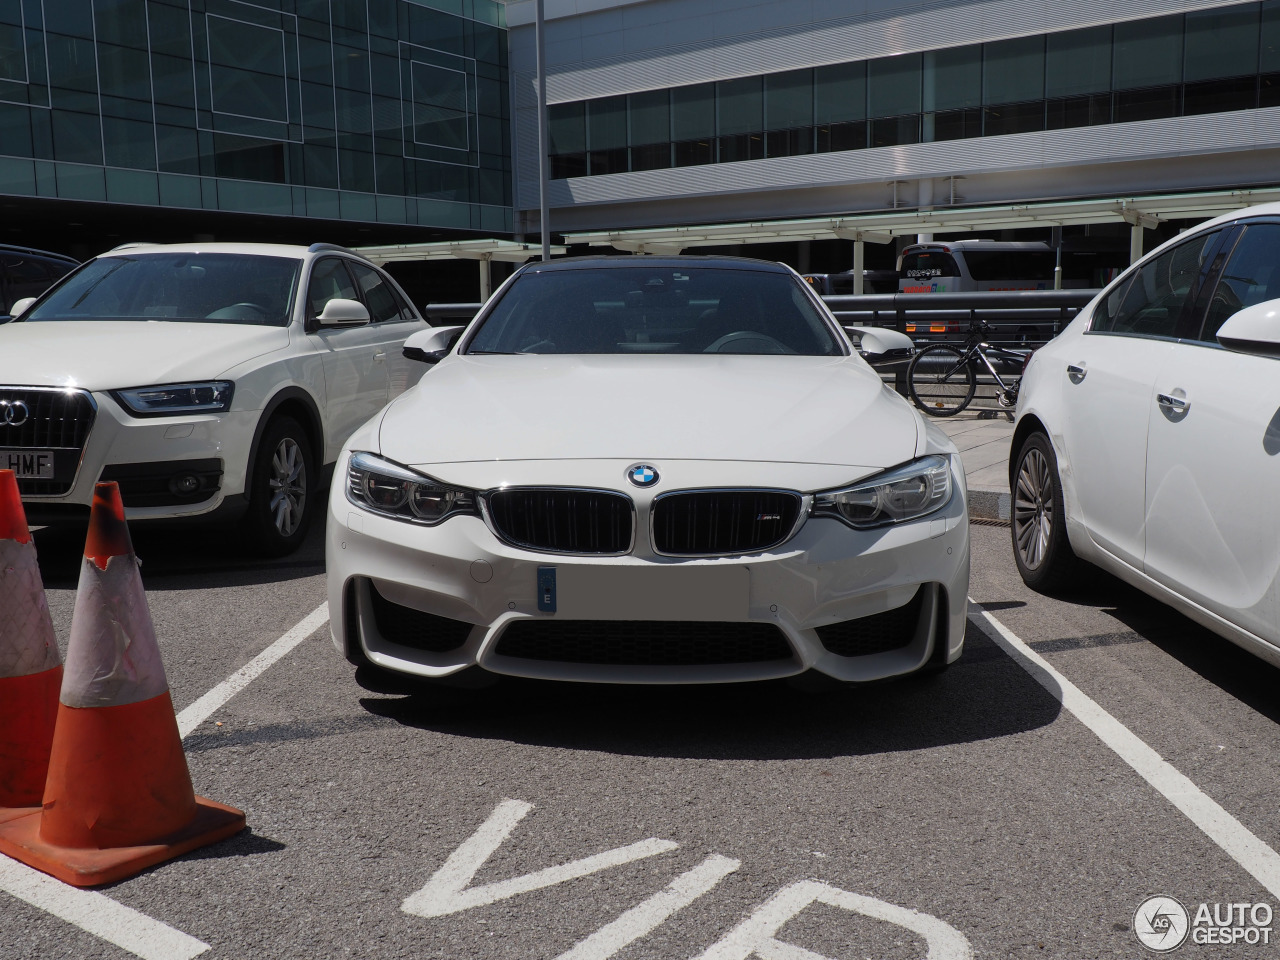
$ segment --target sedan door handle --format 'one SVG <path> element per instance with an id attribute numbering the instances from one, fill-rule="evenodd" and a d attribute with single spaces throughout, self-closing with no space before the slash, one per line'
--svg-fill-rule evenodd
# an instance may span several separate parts
<path id="1" fill-rule="evenodd" d="M 374 354 L 373 358 L 375 362 L 383 362 L 386 357 L 385 351 L 381 351 Z"/>
<path id="2" fill-rule="evenodd" d="M 1158 405 L 1167 412 L 1177 414 L 1181 414 L 1186 413 L 1189 409 L 1189 401 L 1185 399 L 1167 394 L 1162 393 L 1158 393 L 1156 397 Z"/>
<path id="3" fill-rule="evenodd" d="M 1077 364 L 1068 364 L 1066 369 L 1069 378 L 1073 384 L 1079 384 L 1084 380 L 1087 374 L 1087 366 L 1082 362 Z"/>

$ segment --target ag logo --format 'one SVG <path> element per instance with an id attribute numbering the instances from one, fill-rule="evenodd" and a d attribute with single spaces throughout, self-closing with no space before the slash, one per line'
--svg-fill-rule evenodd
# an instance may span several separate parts
<path id="1" fill-rule="evenodd" d="M 1171 897 L 1159 895 L 1151 897 L 1139 905 L 1134 915 L 1133 928 L 1138 939 L 1146 947 L 1156 952 L 1166 952 L 1174 950 L 1186 940 L 1189 931 L 1190 919 L 1186 910 L 1179 901 Z"/>

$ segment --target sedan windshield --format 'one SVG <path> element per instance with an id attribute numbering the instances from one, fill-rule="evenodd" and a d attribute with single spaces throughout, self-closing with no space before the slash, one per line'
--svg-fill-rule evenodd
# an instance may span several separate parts
<path id="1" fill-rule="evenodd" d="M 23 322 L 70 320 L 154 320 L 287 326 L 300 263 L 298 259 L 227 253 L 159 253 L 104 257 L 91 261 L 68 277 L 39 304 L 22 317 Z"/>
<path id="2" fill-rule="evenodd" d="M 817 356 L 839 355 L 843 352 L 831 328 L 793 276 L 775 271 L 668 265 L 533 270 L 515 279 L 466 347 L 466 353 L 597 354 L 663 353 L 782 354 Z"/>

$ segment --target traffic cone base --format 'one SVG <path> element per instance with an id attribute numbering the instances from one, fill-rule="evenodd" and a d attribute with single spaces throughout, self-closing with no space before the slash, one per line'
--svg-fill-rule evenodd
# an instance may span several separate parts
<path id="1" fill-rule="evenodd" d="M 0 677 L 0 823 L 39 809 L 42 800 L 58 705 L 58 693 L 62 680 L 62 666 L 57 666 L 43 672 L 15 677 Z"/>
<path id="2" fill-rule="evenodd" d="M 237 809 L 196 796 L 194 818 L 182 828 L 151 843 L 106 849 L 72 848 L 49 843 L 41 837 L 41 815 L 39 811 L 0 824 L 0 852 L 73 886 L 88 887 L 111 883 L 131 877 L 150 867 L 235 835 L 245 827 L 245 814 Z"/>

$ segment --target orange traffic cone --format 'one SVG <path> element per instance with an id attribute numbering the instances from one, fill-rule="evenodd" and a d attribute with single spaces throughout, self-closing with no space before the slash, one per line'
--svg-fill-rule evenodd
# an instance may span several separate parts
<path id="1" fill-rule="evenodd" d="M 97 483 L 74 614 L 42 812 L 0 823 L 0 851 L 74 886 L 93 886 L 124 879 L 158 863 L 235 834 L 246 825 L 243 812 L 194 795 L 168 688 L 127 527 L 117 483 Z"/>
<path id="2" fill-rule="evenodd" d="M 37 563 L 35 546 L 27 526 L 14 471 L 0 469 L 0 823 L 33 812 L 41 803 L 53 735 L 62 675 L 60 658 Z"/>

